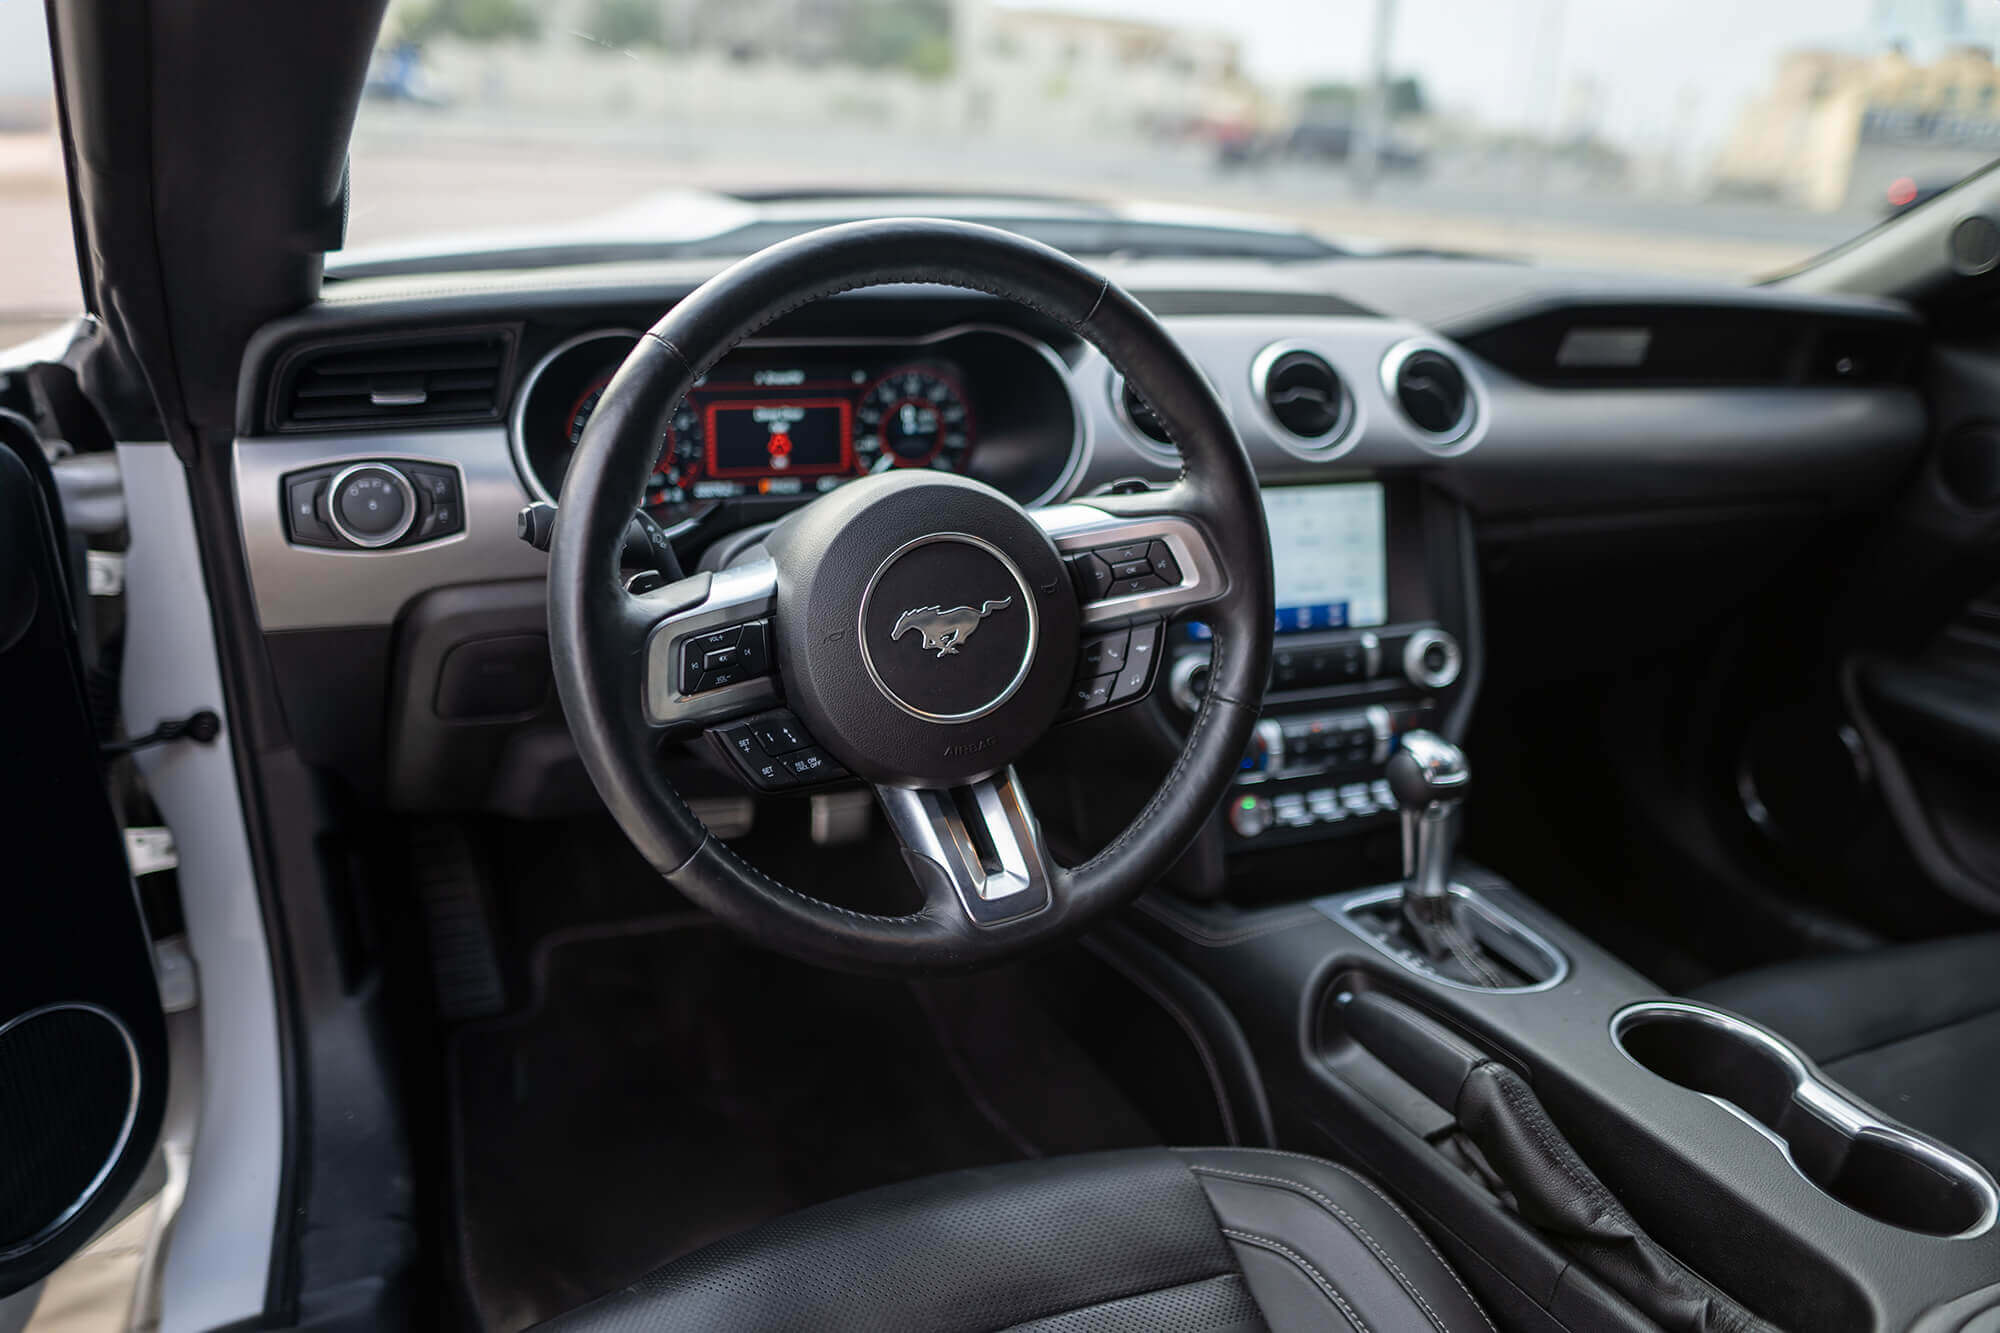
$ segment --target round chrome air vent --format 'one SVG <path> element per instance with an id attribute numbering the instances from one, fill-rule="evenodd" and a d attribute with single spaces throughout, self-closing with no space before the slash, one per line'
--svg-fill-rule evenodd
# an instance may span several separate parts
<path id="1" fill-rule="evenodd" d="M 1485 427 L 1484 397 L 1479 385 L 1457 355 L 1442 346 L 1411 339 L 1392 348 L 1382 363 L 1383 390 L 1395 401 L 1422 446 L 1433 452 L 1450 455 L 1473 447 Z"/>
<path id="2" fill-rule="evenodd" d="M 1318 459 L 1330 455 L 1352 434 L 1356 406 L 1342 378 L 1324 356 L 1297 343 L 1279 342 L 1265 347 L 1251 363 L 1251 387 L 1280 444 L 1293 452 Z"/>
<path id="3" fill-rule="evenodd" d="M 1155 412 L 1121 375 L 1114 372 L 1110 381 L 1111 397 L 1115 413 L 1135 445 L 1145 453 L 1162 461 L 1177 464 L 1180 456 L 1178 448 Z"/>

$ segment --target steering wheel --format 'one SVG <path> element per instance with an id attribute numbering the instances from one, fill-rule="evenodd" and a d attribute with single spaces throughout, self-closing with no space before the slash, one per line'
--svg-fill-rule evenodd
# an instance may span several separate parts
<path id="1" fill-rule="evenodd" d="M 764 945 L 822 965 L 883 973 L 928 973 L 988 965 L 1073 933 L 1154 883 L 1185 851 L 1225 793 L 1253 731 L 1269 666 L 1274 615 L 1271 557 L 1257 480 L 1240 440 L 1210 385 L 1151 314 L 1110 281 L 1052 248 L 994 228 L 940 220 L 898 219 L 835 225 L 770 246 L 702 284 L 637 341 L 592 412 L 568 472 L 551 550 L 548 585 L 551 648 L 560 699 L 585 766 L 612 814 L 647 861 L 688 898 Z M 820 297 L 891 282 L 980 289 L 1043 313 L 1097 347 L 1155 411 L 1182 452 L 1183 471 L 1170 487 L 1029 511 L 993 488 L 963 477 L 911 468 L 857 478 L 794 512 L 732 566 L 636 594 L 620 581 L 619 554 L 672 409 L 726 352 L 769 322 Z M 707 830 L 663 774 L 662 744 L 706 732 L 726 759 L 781 699 L 807 731 L 816 774 L 850 773 L 872 783 L 922 894 L 921 908 L 902 917 L 854 912 L 760 873 Z M 1066 714 L 1091 703 L 1092 678 L 1122 702 L 1151 688 L 1164 618 L 1198 606 L 1213 635 L 1213 663 L 1199 712 L 1164 783 L 1121 835 L 1080 865 L 1055 864 L 1010 764 Z M 1109 586 L 1091 553 L 1126 572 Z"/>

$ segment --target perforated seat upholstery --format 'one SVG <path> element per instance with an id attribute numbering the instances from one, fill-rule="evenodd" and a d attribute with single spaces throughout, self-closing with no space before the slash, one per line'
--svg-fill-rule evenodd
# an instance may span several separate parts
<path id="1" fill-rule="evenodd" d="M 967 1170 L 877 1189 L 793 1214 L 710 1246 L 544 1326 L 565 1333 L 639 1333 L 643 1330 L 1031 1330 L 1035 1333 L 1248 1333 L 1252 1330 L 1351 1329 L 1364 1333 L 1494 1333 L 1481 1307 L 1425 1236 L 1376 1186 L 1341 1166 L 1291 1154 L 1242 1149 L 1187 1150 L 1145 1149 Z"/>

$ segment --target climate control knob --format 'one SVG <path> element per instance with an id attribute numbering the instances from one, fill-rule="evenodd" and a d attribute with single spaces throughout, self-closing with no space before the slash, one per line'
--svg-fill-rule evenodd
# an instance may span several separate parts
<path id="1" fill-rule="evenodd" d="M 417 504 L 414 488 L 401 470 L 383 463 L 365 463 L 346 468 L 334 476 L 327 490 L 328 518 L 335 532 L 345 541 L 364 548 L 378 548 L 392 544 L 407 534 L 416 518 Z"/>

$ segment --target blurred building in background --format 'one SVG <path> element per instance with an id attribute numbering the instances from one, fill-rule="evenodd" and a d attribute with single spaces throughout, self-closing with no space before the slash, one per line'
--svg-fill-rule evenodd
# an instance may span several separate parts
<path id="1" fill-rule="evenodd" d="M 852 126 L 903 132 L 989 132 L 1011 138 L 1088 135 L 1151 138 L 1186 133 L 1190 127 L 1260 115 L 1266 98 L 1243 74 L 1238 43 L 1228 36 L 1161 23 L 995 6 L 978 0 L 510 0 L 394 0 L 368 89 L 372 97 L 501 118 L 531 111 L 538 119 L 676 116 L 774 126 Z"/>
<path id="2" fill-rule="evenodd" d="M 1783 57 L 1770 88 L 1745 106 L 1715 170 L 1717 190 L 1734 196 L 1759 197 L 1822 211 L 1900 207 L 1926 191 L 1955 181 L 2000 155 L 2000 72 L 1989 44 L 1945 45 L 1926 61 L 1916 54 L 1945 35 L 1968 36 L 1961 5 L 1949 0 L 1883 2 L 1875 30 L 1902 34 L 1903 40 L 1878 51 L 1799 50 Z M 1913 24 L 1927 15 L 1934 23 L 1922 30 Z"/>

